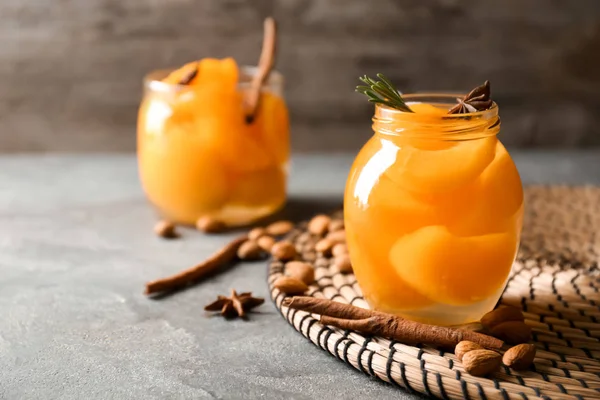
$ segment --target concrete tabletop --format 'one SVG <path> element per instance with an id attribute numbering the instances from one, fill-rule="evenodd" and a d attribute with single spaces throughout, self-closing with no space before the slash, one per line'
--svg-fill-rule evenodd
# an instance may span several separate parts
<path id="1" fill-rule="evenodd" d="M 0 157 L 0 399 L 298 399 L 415 398 L 402 391 L 360 373 L 311 344 L 286 323 L 269 300 L 247 321 L 207 317 L 202 306 L 233 288 L 268 297 L 265 262 L 242 264 L 195 287 L 160 300 L 150 300 L 142 294 L 144 282 L 195 264 L 226 242 L 230 235 L 205 236 L 192 230 L 184 230 L 182 240 L 161 241 L 151 233 L 156 217 L 145 200 L 138 182 L 134 155 L 21 155 Z M 341 204 L 341 195 L 353 155 L 298 156 L 293 160 L 289 191 L 291 201 L 281 215 L 294 219 L 306 218 L 321 210 L 330 210 Z M 525 183 L 600 184 L 600 151 L 578 152 L 513 152 Z"/>

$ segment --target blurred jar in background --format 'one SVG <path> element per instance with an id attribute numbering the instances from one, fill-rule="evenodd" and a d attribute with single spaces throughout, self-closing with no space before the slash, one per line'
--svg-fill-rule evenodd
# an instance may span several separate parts
<path id="1" fill-rule="evenodd" d="M 256 67 L 238 67 L 234 60 L 229 58 L 224 60 L 207 59 L 187 64 L 178 70 L 152 72 L 144 79 L 144 94 L 138 117 L 138 164 L 141 183 L 149 200 L 163 217 L 177 223 L 193 224 L 201 217 L 209 216 L 233 226 L 247 224 L 276 211 L 285 204 L 287 171 L 290 150 L 288 110 L 282 96 L 283 78 L 278 72 L 272 72 L 262 88 L 259 106 L 253 120 L 247 121 L 244 99 Z M 179 83 L 196 68 L 193 80 L 184 85 Z"/>

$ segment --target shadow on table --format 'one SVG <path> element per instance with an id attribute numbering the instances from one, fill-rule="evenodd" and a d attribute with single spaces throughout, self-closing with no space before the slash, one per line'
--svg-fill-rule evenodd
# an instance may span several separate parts
<path id="1" fill-rule="evenodd" d="M 252 226 L 263 226 L 271 222 L 279 220 L 289 220 L 296 223 L 310 219 L 315 215 L 321 213 L 331 213 L 342 209 L 342 200 L 341 196 L 331 197 L 310 197 L 294 196 L 289 198 L 285 206 L 273 215 L 258 222 Z M 174 287 L 167 291 L 151 295 L 150 298 L 154 300 L 159 300 L 167 298 L 178 292 L 186 290 L 197 285 L 200 281 L 194 281 L 178 287 Z M 217 270 L 212 273 L 202 276 L 201 280 L 205 280 L 217 275 L 225 272 L 237 264 L 232 262 L 222 266 Z M 233 230 L 242 232 L 247 231 L 251 226 Z M 232 234 L 232 231 L 227 232 Z"/>

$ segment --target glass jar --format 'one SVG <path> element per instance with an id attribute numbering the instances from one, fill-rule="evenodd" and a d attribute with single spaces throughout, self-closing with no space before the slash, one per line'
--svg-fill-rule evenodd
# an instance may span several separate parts
<path id="1" fill-rule="evenodd" d="M 448 115 L 447 111 L 455 102 L 455 95 L 402 95 L 414 114 L 377 105 L 373 122 L 374 135 L 360 151 L 351 170 L 345 191 L 344 214 L 349 252 L 356 276 L 365 298 L 372 308 L 418 321 L 440 325 L 459 325 L 476 321 L 493 308 L 501 295 L 517 252 L 522 225 L 523 207 L 523 191 L 518 171 L 507 151 L 497 138 L 500 128 L 497 104 L 482 112 Z"/>
<path id="2" fill-rule="evenodd" d="M 263 86 L 259 106 L 253 122 L 247 123 L 244 108 L 244 92 L 249 90 L 251 80 L 256 72 L 256 67 L 242 67 L 237 85 L 226 93 L 219 93 L 210 82 L 206 85 L 185 86 L 162 81 L 171 71 L 154 71 L 144 79 L 144 94 L 138 117 L 138 163 L 140 179 L 147 197 L 163 217 L 177 223 L 194 224 L 200 217 L 209 216 L 233 226 L 247 224 L 276 211 L 285 204 L 287 171 L 290 150 L 288 112 L 282 94 L 283 78 L 278 72 L 272 72 L 269 79 Z"/>

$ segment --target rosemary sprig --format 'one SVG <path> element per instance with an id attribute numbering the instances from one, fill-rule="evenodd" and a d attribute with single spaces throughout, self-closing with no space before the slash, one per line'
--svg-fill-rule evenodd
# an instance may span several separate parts
<path id="1" fill-rule="evenodd" d="M 366 85 L 360 85 L 356 87 L 356 91 L 365 95 L 369 98 L 369 102 L 384 104 L 388 107 L 408 112 L 413 112 L 405 103 L 401 96 L 401 92 L 392 84 L 390 80 L 380 73 L 376 76 L 381 80 L 377 81 L 365 75 L 365 76 L 358 78 Z"/>

